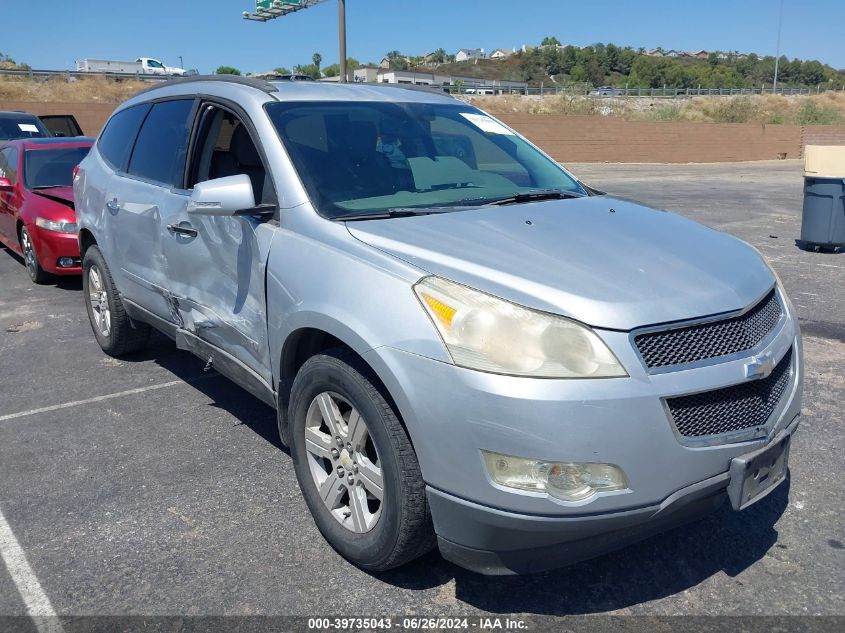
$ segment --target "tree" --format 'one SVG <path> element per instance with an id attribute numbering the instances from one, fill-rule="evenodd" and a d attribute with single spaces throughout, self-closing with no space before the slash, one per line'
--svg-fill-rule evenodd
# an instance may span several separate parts
<path id="1" fill-rule="evenodd" d="M 447 52 L 442 48 L 437 48 L 432 55 L 432 62 L 439 64 L 445 63 L 447 56 Z"/>
<path id="2" fill-rule="evenodd" d="M 595 86 L 600 85 L 604 82 L 605 76 L 605 70 L 596 59 L 590 59 L 585 66 L 585 76 L 588 81 Z"/>
<path id="3" fill-rule="evenodd" d="M 225 74 L 232 75 L 241 75 L 241 71 L 235 67 L 229 66 L 221 66 L 216 69 L 215 74 L 221 75 Z"/>
<path id="4" fill-rule="evenodd" d="M 547 36 L 541 41 L 541 46 L 550 46 L 557 47 L 561 45 L 560 41 L 556 37 L 552 36 Z"/>
<path id="5" fill-rule="evenodd" d="M 314 64 L 308 64 L 306 65 L 296 65 L 293 69 L 295 73 L 307 75 L 311 77 L 315 80 L 320 78 L 320 72 L 318 67 Z"/>
<path id="6" fill-rule="evenodd" d="M 568 45 L 563 49 L 561 57 L 561 71 L 565 74 L 571 73 L 572 69 L 577 63 L 577 50 L 573 45 Z"/>
<path id="7" fill-rule="evenodd" d="M 316 66 L 319 75 L 320 66 L 322 61 L 322 57 L 319 52 L 315 52 L 312 56 L 312 60 L 315 67 Z"/>

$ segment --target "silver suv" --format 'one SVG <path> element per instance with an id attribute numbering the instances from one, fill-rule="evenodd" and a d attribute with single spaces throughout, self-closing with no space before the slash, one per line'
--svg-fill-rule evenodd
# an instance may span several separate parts
<path id="1" fill-rule="evenodd" d="M 292 455 L 300 488 L 319 529 L 332 546 L 359 567 L 377 571 L 396 567 L 437 546 L 447 559 L 484 574 L 540 571 L 584 559 L 714 510 L 727 498 L 737 511 L 760 499 L 786 478 L 790 439 L 799 421 L 803 364 L 796 314 L 770 266 L 746 243 L 670 213 L 609 197 L 584 185 L 513 130 L 477 109 L 443 94 L 401 87 L 199 78 L 169 82 L 132 98 L 116 110 L 77 173 L 75 187 L 85 294 L 94 336 L 107 354 L 122 355 L 141 349 L 154 327 L 277 410 L 279 430 Z"/>

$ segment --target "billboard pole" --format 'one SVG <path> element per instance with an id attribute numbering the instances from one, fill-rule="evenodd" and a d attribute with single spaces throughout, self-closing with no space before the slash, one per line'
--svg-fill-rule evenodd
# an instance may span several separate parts
<path id="1" fill-rule="evenodd" d="M 346 40 L 346 23 L 345 0 L 338 0 L 339 18 L 339 45 L 340 67 L 340 83 L 347 83 L 347 63 Z"/>
<path id="2" fill-rule="evenodd" d="M 285 16 L 321 3 L 326 0 L 255 0 L 256 8 L 254 14 L 244 10 L 242 17 L 247 20 L 263 22 Z M 346 21 L 345 0 L 338 0 L 339 16 L 339 27 L 340 81 L 345 83 L 347 79 L 346 34 Z"/>

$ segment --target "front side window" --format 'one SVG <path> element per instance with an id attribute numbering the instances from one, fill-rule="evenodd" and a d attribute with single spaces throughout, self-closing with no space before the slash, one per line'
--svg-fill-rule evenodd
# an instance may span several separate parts
<path id="1" fill-rule="evenodd" d="M 523 193 L 540 191 L 585 194 L 580 184 L 556 164 L 508 129 L 475 108 L 462 104 L 442 104 L 371 102 L 289 102 L 268 104 L 266 109 L 300 176 L 311 199 L 321 214 L 331 218 L 382 212 L 398 208 L 460 208 L 480 205 Z"/>
<path id="2" fill-rule="evenodd" d="M 24 181 L 27 188 L 31 190 L 68 186 L 72 186 L 73 170 L 85 157 L 89 151 L 89 147 L 71 147 L 69 148 L 62 148 L 27 150 L 24 157 Z"/>
<path id="3" fill-rule="evenodd" d="M 275 201 L 274 191 L 262 158 L 248 128 L 239 117 L 229 110 L 214 104 L 206 103 L 201 109 L 192 162 L 188 179 L 188 188 L 192 188 L 195 184 L 209 180 L 243 174 L 250 178 L 256 205 L 264 203 L 271 204 Z"/>
<path id="4" fill-rule="evenodd" d="M 0 151 L 0 177 L 5 178 L 13 185 L 17 183 L 18 161 L 18 149 L 15 147 L 10 147 Z"/>
<path id="5" fill-rule="evenodd" d="M 100 155 L 114 168 L 120 171 L 125 171 L 132 148 L 140 126 L 151 107 L 149 104 L 141 104 L 123 110 L 113 115 L 107 124 L 98 141 L 97 145 Z"/>
<path id="6" fill-rule="evenodd" d="M 181 99 L 155 103 L 145 119 L 137 138 L 130 160 L 128 170 L 129 174 L 177 188 L 183 187 L 186 152 L 190 127 L 190 116 L 194 103 L 194 99 Z"/>

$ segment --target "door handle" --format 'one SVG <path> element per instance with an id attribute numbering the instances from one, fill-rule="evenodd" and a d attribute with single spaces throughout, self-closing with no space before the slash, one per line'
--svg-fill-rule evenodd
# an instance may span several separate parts
<path id="1" fill-rule="evenodd" d="M 109 209 L 108 210 L 115 213 L 119 211 L 120 207 L 120 206 L 116 197 L 114 199 L 107 202 L 105 206 Z"/>
<path id="2" fill-rule="evenodd" d="M 172 234 L 191 237 L 196 237 L 198 234 L 197 230 L 194 229 L 188 225 L 183 225 L 171 224 L 166 227 Z"/>

